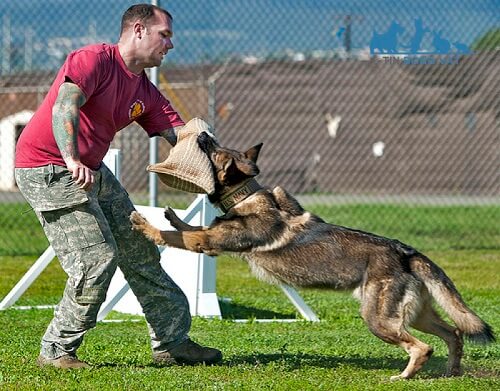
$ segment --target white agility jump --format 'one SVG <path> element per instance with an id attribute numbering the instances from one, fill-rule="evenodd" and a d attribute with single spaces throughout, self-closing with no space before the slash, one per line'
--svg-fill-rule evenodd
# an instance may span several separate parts
<path id="1" fill-rule="evenodd" d="M 202 254 L 198 254 L 182 250 L 165 247 L 159 247 L 161 255 L 161 264 L 164 269 L 188 297 L 191 315 L 196 316 L 221 318 L 221 313 L 216 292 L 216 258 Z M 118 268 L 111 282 L 106 301 L 103 304 L 98 315 L 98 321 L 104 320 L 111 310 L 131 314 L 142 315 L 142 309 L 121 272 Z M 50 245 L 9 293 L 4 298 L 0 304 L 0 310 L 4 310 L 12 306 L 16 302 L 43 271 L 56 255 Z M 207 225 L 217 216 L 217 211 L 208 201 L 207 195 L 198 195 L 194 202 L 185 210 L 175 210 L 178 216 L 186 222 L 192 225 Z M 319 321 L 318 317 L 304 301 L 294 288 L 286 285 L 279 285 L 286 296 L 305 320 L 312 321 Z M 163 208 L 135 205 L 136 209 L 142 214 L 156 227 L 163 230 L 173 229 L 164 217 Z M 116 149 L 111 149 L 103 160 L 108 167 L 120 180 L 120 151 Z"/>

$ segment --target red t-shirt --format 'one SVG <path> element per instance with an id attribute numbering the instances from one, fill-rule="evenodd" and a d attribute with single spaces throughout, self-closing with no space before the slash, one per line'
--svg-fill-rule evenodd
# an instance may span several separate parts
<path id="1" fill-rule="evenodd" d="M 19 168 L 37 167 L 49 164 L 66 166 L 55 140 L 52 128 L 52 109 L 61 84 L 69 79 L 81 89 L 86 97 L 86 102 L 80 109 L 80 125 L 78 135 L 78 146 L 82 163 L 93 169 L 98 169 L 116 133 L 134 121 L 141 125 L 151 137 L 168 128 L 185 125 L 183 121 L 167 100 L 149 80 L 144 71 L 139 75 L 131 73 L 125 65 L 116 45 L 100 44 L 84 47 L 69 54 L 43 102 L 22 132 L 17 144 L 15 166 Z"/>

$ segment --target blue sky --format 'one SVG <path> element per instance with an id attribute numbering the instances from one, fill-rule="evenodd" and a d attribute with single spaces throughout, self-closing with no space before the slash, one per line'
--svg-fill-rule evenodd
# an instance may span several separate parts
<path id="1" fill-rule="evenodd" d="M 368 46 L 374 30 L 380 32 L 385 31 L 394 19 L 406 29 L 400 40 L 408 43 L 412 35 L 414 19 L 420 17 L 430 30 L 441 31 L 442 37 L 469 45 L 479 36 L 494 27 L 500 27 L 500 0 L 448 0 L 432 1 L 358 0 L 354 1 L 324 0 L 164 0 L 160 3 L 174 14 L 174 42 L 176 48 L 168 57 L 168 61 L 179 63 L 189 63 L 222 58 L 228 54 L 265 55 L 287 49 L 306 52 L 314 50 L 336 50 L 343 42 L 334 35 L 344 23 L 345 15 L 353 15 L 352 34 L 352 45 L 354 49 Z M 41 43 L 37 47 L 37 61 L 48 54 L 43 42 L 56 37 L 77 37 L 94 35 L 97 40 L 117 41 L 121 13 L 134 1 L 120 0 L 81 0 L 77 1 L 59 0 L 0 0 L 0 26 L 3 32 L 5 21 L 9 21 L 12 40 L 19 46 L 23 45 L 27 29 L 33 29 L 32 41 Z M 429 45 L 430 36 L 423 40 L 422 46 Z"/>

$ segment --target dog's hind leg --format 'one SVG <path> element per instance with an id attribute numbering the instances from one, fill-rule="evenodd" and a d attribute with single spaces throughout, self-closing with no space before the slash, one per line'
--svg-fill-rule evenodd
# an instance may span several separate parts
<path id="1" fill-rule="evenodd" d="M 391 377 L 391 380 L 406 379 L 412 378 L 427 361 L 433 353 L 432 347 L 419 340 L 413 336 L 405 329 L 412 310 L 408 310 L 412 305 L 411 300 L 405 299 L 408 294 L 408 289 L 402 297 L 400 291 L 405 290 L 405 286 L 408 282 L 399 281 L 397 282 L 390 278 L 385 280 L 381 279 L 365 284 L 363 291 L 361 314 L 372 333 L 384 341 L 388 343 L 397 345 L 401 347 L 409 354 L 410 358 L 406 367 L 401 374 Z"/>
<path id="2" fill-rule="evenodd" d="M 395 376 L 391 376 L 390 380 L 408 379 L 413 377 L 418 372 L 431 356 L 433 352 L 433 348 L 414 337 L 407 332 L 402 332 L 398 337 L 399 341 L 395 342 L 409 354 L 410 358 L 406 367 L 402 373 Z"/>
<path id="3" fill-rule="evenodd" d="M 461 361 L 463 354 L 463 336 L 459 329 L 454 328 L 444 321 L 432 307 L 430 303 L 426 303 L 417 317 L 413 322 L 411 326 L 420 331 L 438 336 L 445 341 L 448 347 L 448 358 L 446 376 L 457 376 L 462 374 L 461 367 Z"/>

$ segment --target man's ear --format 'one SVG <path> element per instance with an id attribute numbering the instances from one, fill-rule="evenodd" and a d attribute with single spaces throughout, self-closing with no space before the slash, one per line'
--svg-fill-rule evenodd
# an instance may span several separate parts
<path id="1" fill-rule="evenodd" d="M 254 162 L 255 163 L 256 163 L 259 153 L 263 145 L 263 142 L 252 147 L 248 150 L 245 153 L 245 157 Z"/>
<path id="2" fill-rule="evenodd" d="M 141 39 L 143 34 L 143 30 L 145 27 L 143 24 L 138 21 L 136 21 L 133 25 L 132 30 L 133 28 L 134 35 Z"/>

